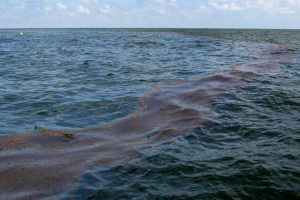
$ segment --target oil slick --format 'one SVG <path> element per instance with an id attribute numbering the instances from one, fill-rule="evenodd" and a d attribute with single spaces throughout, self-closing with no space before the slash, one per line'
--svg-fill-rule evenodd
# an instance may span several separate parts
<path id="1" fill-rule="evenodd" d="M 37 199 L 43 197 L 51 197 L 55 199 L 66 197 L 67 193 L 76 187 L 84 170 L 107 165 L 130 163 L 130 158 L 137 152 L 145 150 L 166 142 L 172 142 L 177 135 L 206 124 L 214 116 L 211 101 L 217 98 L 228 89 L 241 86 L 262 73 L 278 73 L 280 69 L 280 62 L 289 62 L 295 57 L 291 48 L 278 44 L 272 44 L 269 49 L 260 53 L 261 59 L 233 66 L 226 70 L 221 70 L 211 74 L 195 78 L 180 80 L 161 85 L 154 85 L 145 96 L 140 99 L 141 108 L 127 118 L 118 122 L 88 129 L 64 131 L 42 129 L 35 132 L 3 136 L 0 140 L 0 183 L 0 199 Z"/>

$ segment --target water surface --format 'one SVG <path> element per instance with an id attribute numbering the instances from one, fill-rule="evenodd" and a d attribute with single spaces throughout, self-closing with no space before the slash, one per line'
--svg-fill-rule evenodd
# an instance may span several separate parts
<path id="1" fill-rule="evenodd" d="M 67 199 L 252 199 L 297 199 L 300 195 L 300 172 L 299 149 L 300 135 L 299 44 L 300 30 L 245 30 L 189 29 L 35 29 L 17 30 L 0 30 L 1 94 L 0 117 L 1 135 L 12 135 L 10 140 L 2 139 L 2 177 L 6 178 L 6 185 L 9 181 L 21 188 L 14 188 L 19 196 L 37 198 L 41 195 L 50 195 L 54 198 Z M 21 172 L 21 166 L 30 172 L 52 177 L 60 187 L 52 189 L 51 181 L 43 181 L 38 191 L 35 178 L 29 179 L 26 188 L 26 172 Z M 14 133 L 33 131 L 36 126 L 56 130 L 76 129 L 68 132 L 46 130 L 22 136 Z M 68 189 L 58 184 L 72 180 L 73 174 L 79 174 Z M 4 186 L 1 193 L 9 191 Z M 65 178 L 55 179 L 58 174 Z M 140 107 L 139 98 L 142 108 L 132 115 Z"/>

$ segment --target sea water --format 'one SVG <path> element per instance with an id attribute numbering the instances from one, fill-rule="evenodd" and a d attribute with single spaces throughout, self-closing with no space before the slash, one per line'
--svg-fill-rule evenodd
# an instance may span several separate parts
<path id="1" fill-rule="evenodd" d="M 258 60 L 268 59 L 262 52 L 266 51 L 273 45 L 284 45 L 289 49 L 287 59 L 278 59 L 276 70 L 261 73 L 243 83 L 228 88 L 210 102 L 212 116 L 206 122 L 181 134 L 169 135 L 175 138 L 171 141 L 137 152 L 136 161 L 130 163 L 87 169 L 76 189 L 67 194 L 66 198 L 85 199 L 254 199 L 273 199 L 300 198 L 300 164 L 299 157 L 300 135 L 300 84 L 299 57 L 300 31 L 294 30 L 161 29 L 1 29 L 0 36 L 0 135 L 6 135 L 32 131 L 43 128 L 56 130 L 81 129 L 117 122 L 127 117 L 140 107 L 138 100 L 148 92 L 153 84 L 163 84 L 180 79 L 189 79 L 228 69 L 233 66 Z M 174 94 L 182 92 L 176 90 Z"/>

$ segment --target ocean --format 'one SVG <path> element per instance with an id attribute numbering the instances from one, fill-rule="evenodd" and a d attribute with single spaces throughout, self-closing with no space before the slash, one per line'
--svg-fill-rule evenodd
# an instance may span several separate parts
<path id="1" fill-rule="evenodd" d="M 114 199 L 300 199 L 300 30 L 215 29 L 0 29 L 0 161 L 0 195 L 2 199 Z"/>

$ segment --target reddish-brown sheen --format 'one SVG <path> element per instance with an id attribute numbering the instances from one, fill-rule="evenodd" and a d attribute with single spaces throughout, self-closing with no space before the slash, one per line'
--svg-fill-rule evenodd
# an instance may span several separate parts
<path id="1" fill-rule="evenodd" d="M 277 63 L 293 59 L 290 49 L 281 45 L 275 44 L 261 54 L 262 58 L 248 63 L 239 64 L 228 69 L 192 79 L 180 80 L 162 85 L 154 85 L 146 95 L 140 99 L 141 108 L 127 118 L 115 123 L 82 130 L 60 131 L 42 130 L 34 132 L 4 136 L 0 137 L 0 199 L 34 199 L 56 195 L 55 198 L 63 197 L 65 193 L 75 188 L 85 170 L 106 165 L 130 163 L 136 152 L 151 148 L 165 142 L 172 142 L 177 135 L 198 127 L 204 126 L 215 115 L 210 101 L 217 98 L 229 88 L 241 86 L 261 73 L 279 72 L 280 68 Z"/>

